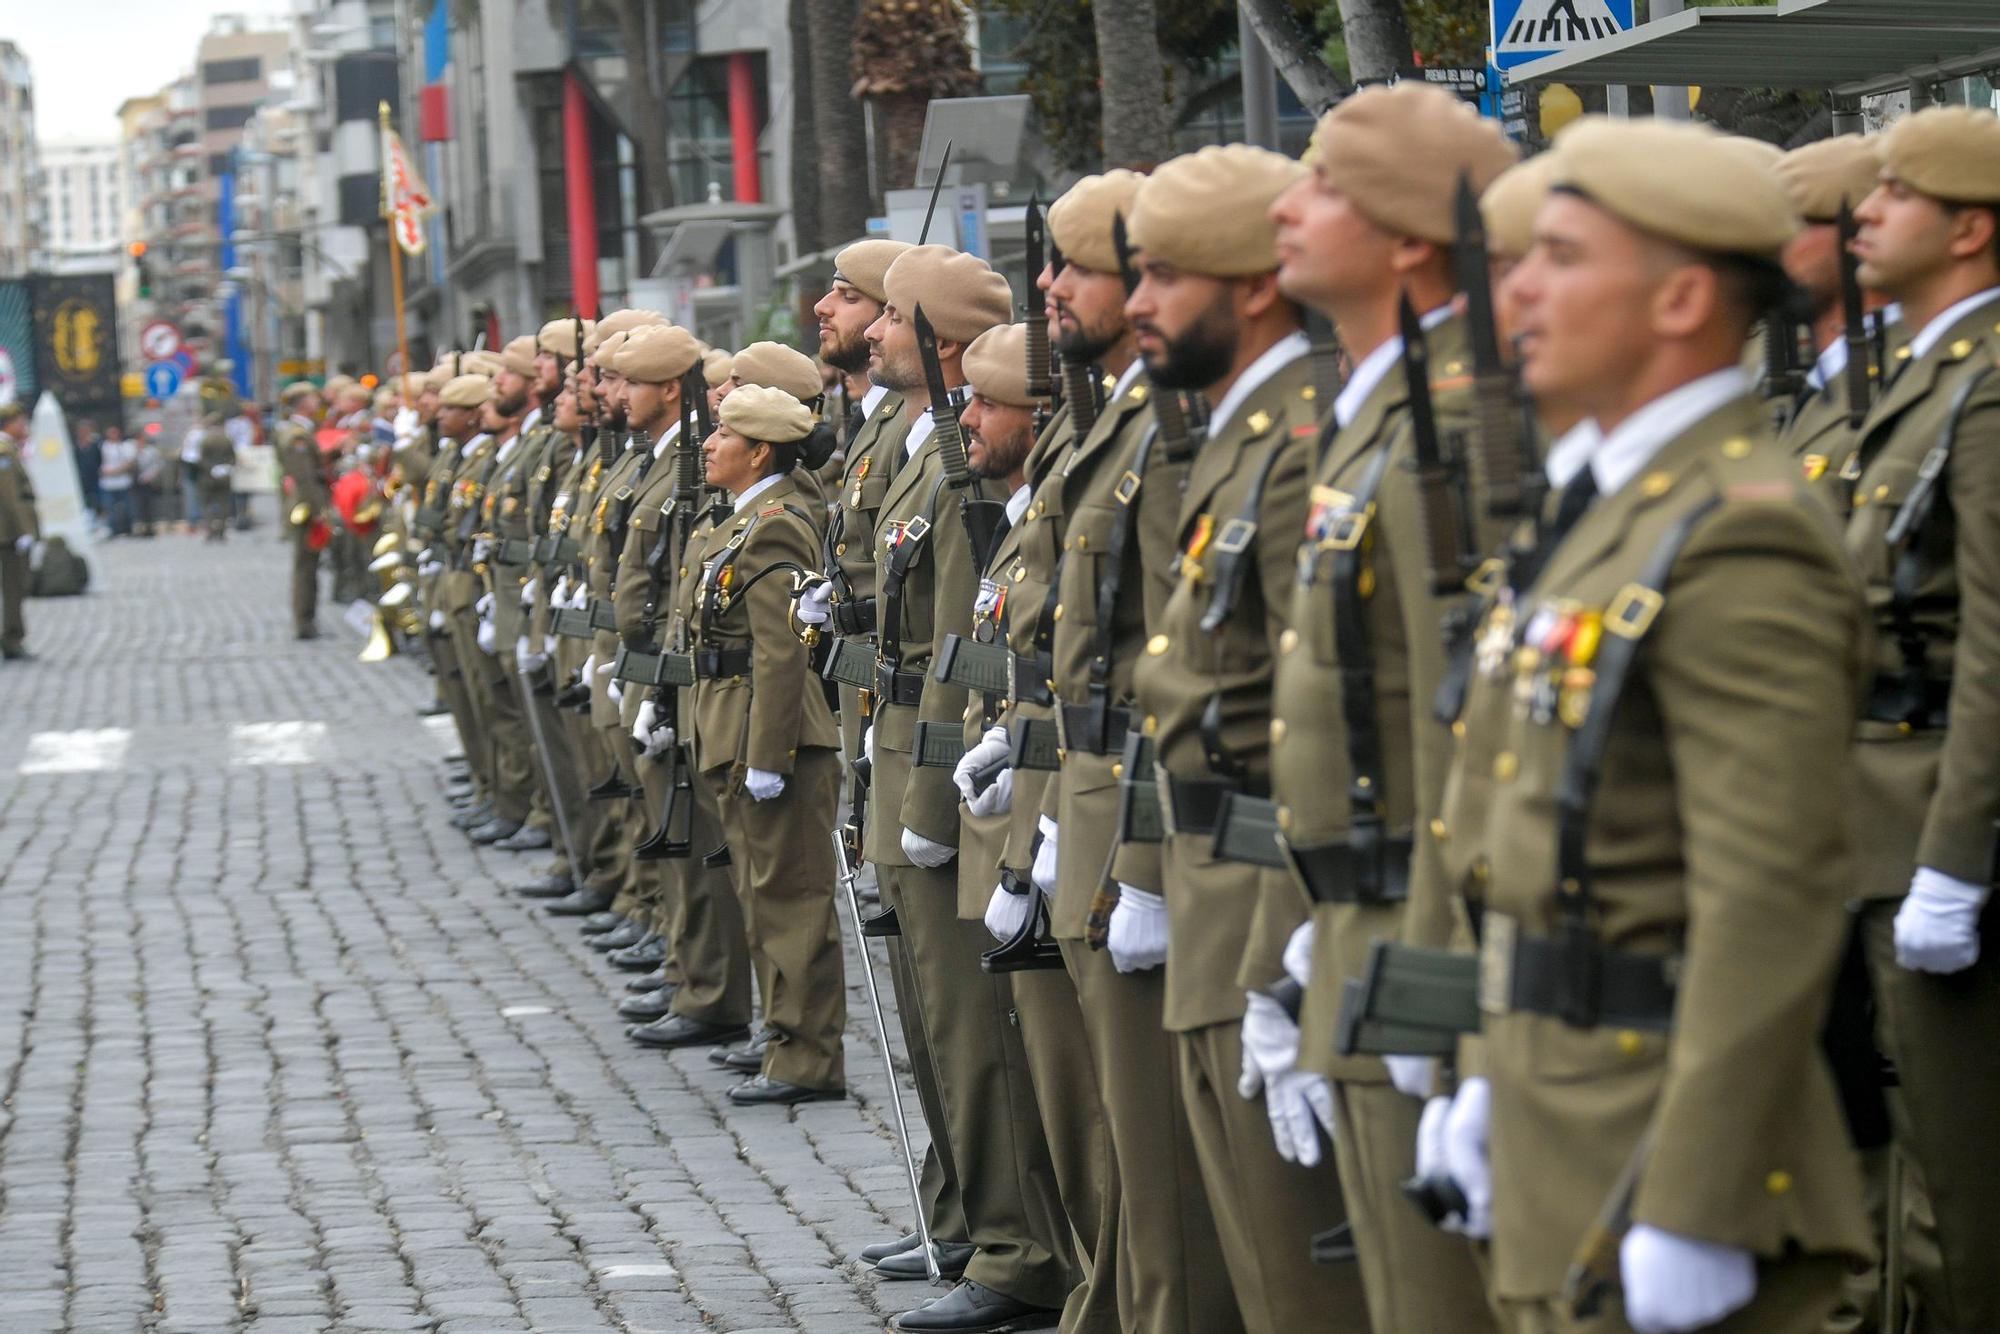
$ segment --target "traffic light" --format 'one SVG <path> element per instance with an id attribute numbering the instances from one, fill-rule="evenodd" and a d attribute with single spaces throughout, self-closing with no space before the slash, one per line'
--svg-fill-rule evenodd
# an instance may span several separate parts
<path id="1" fill-rule="evenodd" d="M 152 287 L 148 265 L 145 257 L 148 248 L 145 240 L 131 242 L 127 249 L 133 260 L 136 271 L 138 296 L 144 300 L 152 296 Z"/>

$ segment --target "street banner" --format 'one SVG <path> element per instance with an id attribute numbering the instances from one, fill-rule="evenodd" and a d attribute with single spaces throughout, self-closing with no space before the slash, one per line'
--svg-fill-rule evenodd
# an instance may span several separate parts
<path id="1" fill-rule="evenodd" d="M 39 390 L 53 394 L 70 418 L 89 417 L 102 422 L 119 422 L 123 406 L 120 366 L 118 357 L 115 282 L 110 274 L 33 276 L 28 282 L 34 329 L 35 374 Z"/>

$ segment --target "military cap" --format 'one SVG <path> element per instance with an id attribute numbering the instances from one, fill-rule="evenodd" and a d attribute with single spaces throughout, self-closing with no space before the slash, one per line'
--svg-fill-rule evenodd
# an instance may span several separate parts
<path id="1" fill-rule="evenodd" d="M 340 374 L 329 378 L 325 382 L 323 392 L 330 398 L 356 386 L 357 382 L 353 377 L 344 374 Z"/>
<path id="2" fill-rule="evenodd" d="M 1481 118 L 1467 103 L 1440 88 L 1419 81 L 1367 88 L 1340 102 L 1322 118 L 1319 136 L 1319 170 L 1359 211 L 1387 231 L 1441 244 L 1450 242 L 1456 234 L 1454 204 L 1459 176 L 1468 175 L 1474 192 L 1481 191 L 1519 157 L 1495 121 Z"/>
<path id="3" fill-rule="evenodd" d="M 1842 201 L 1853 207 L 1874 190 L 1882 168 L 1875 142 L 1856 133 L 1816 141 L 1784 153 L 1772 170 L 1802 216 L 1810 221 L 1831 222 L 1837 219 Z"/>
<path id="4" fill-rule="evenodd" d="M 586 337 L 584 345 L 585 356 L 594 356 L 606 338 L 615 333 L 627 332 L 632 329 L 645 325 L 667 323 L 663 317 L 654 312 L 625 307 L 598 320 Z"/>
<path id="5" fill-rule="evenodd" d="M 710 347 L 703 349 L 701 356 L 705 381 L 711 386 L 720 385 L 730 377 L 733 369 L 733 358 L 726 350 Z"/>
<path id="6" fill-rule="evenodd" d="M 1479 202 L 1490 252 L 1516 259 L 1525 255 L 1532 246 L 1534 222 L 1548 191 L 1554 161 L 1548 153 L 1518 162 L 1493 179 L 1481 195 Z"/>
<path id="7" fill-rule="evenodd" d="M 887 270 L 901 254 L 913 248 L 909 243 L 885 239 L 868 239 L 848 245 L 836 254 L 834 279 L 844 281 L 872 299 L 880 302 L 887 301 L 885 282 Z"/>
<path id="8" fill-rule="evenodd" d="M 1745 157 L 1756 166 L 1768 171 L 1774 169 L 1784 155 L 1784 150 L 1777 145 L 1746 135 L 1724 134 L 1721 139 L 1725 145 Z"/>
<path id="9" fill-rule="evenodd" d="M 801 440 L 811 433 L 816 420 L 813 413 L 795 397 L 781 389 L 766 386 L 746 385 L 738 388 L 723 400 L 718 414 L 721 424 L 749 440 L 780 444 Z"/>
<path id="10" fill-rule="evenodd" d="M 484 404 L 492 394 L 492 382 L 488 376 L 481 374 L 462 374 L 452 378 L 441 391 L 441 404 L 456 408 L 475 408 Z"/>
<path id="11" fill-rule="evenodd" d="M 676 380 L 699 360 L 698 346 L 692 335 L 678 326 L 662 325 L 635 329 L 625 334 L 609 358 L 611 369 L 628 380 L 650 384 L 662 384 Z"/>
<path id="12" fill-rule="evenodd" d="M 1134 198 L 1145 177 L 1134 171 L 1120 169 L 1081 178 L 1050 205 L 1048 215 L 1048 232 L 1066 260 L 1092 272 L 1116 274 L 1120 270 L 1112 237 L 1114 218 L 1121 213 L 1129 218 Z"/>
<path id="13" fill-rule="evenodd" d="M 531 379 L 535 374 L 536 338 L 531 335 L 521 335 L 506 343 L 500 354 L 503 370 Z"/>
<path id="14" fill-rule="evenodd" d="M 375 411 L 380 412 L 398 401 L 400 394 L 400 379 L 392 384 L 386 384 L 377 389 L 372 399 L 372 406 Z"/>
<path id="15" fill-rule="evenodd" d="M 490 377 L 497 376 L 505 367 L 500 354 L 490 350 L 481 349 L 463 353 L 459 359 L 459 371 L 463 373 L 484 375 Z"/>
<path id="16" fill-rule="evenodd" d="M 1131 244 L 1183 270 L 1216 277 L 1243 277 L 1276 270 L 1275 227 L 1268 215 L 1269 206 L 1305 169 L 1302 164 L 1273 151 L 1242 144 L 1206 147 L 1165 162 L 1139 186 L 1127 221 Z"/>
<path id="17" fill-rule="evenodd" d="M 754 343 L 735 354 L 732 365 L 734 376 L 743 384 L 780 388 L 803 402 L 821 395 L 824 389 L 818 368 L 812 359 L 794 349 L 775 342 L 763 341 Z"/>
<path id="18" fill-rule="evenodd" d="M 963 372 L 975 393 L 996 403 L 1018 407 L 1031 407 L 1039 400 L 1028 392 L 1026 362 L 1027 329 L 1024 324 L 1007 324 L 988 329 L 969 345 L 962 359 Z"/>
<path id="19" fill-rule="evenodd" d="M 939 340 L 967 343 L 994 325 L 1010 322 L 1013 309 L 1012 293 L 1006 279 L 977 257 L 940 245 L 923 245 L 904 251 L 891 265 L 884 279 L 886 300 L 909 318 L 920 304 Z"/>
<path id="20" fill-rule="evenodd" d="M 1969 108 L 1937 106 L 1918 111 L 1890 126 L 1879 139 L 1883 173 L 1933 198 L 1959 203 L 2000 204 L 2000 118 L 1988 111 Z"/>
<path id="21" fill-rule="evenodd" d="M 316 394 L 320 389 L 308 380 L 295 380 L 284 386 L 279 395 L 280 404 L 288 405 L 309 394 Z"/>
<path id="22" fill-rule="evenodd" d="M 628 337 L 627 331 L 619 330 L 604 336 L 602 340 L 590 354 L 590 359 L 601 369 L 615 371 L 614 359 Z"/>
<path id="23" fill-rule="evenodd" d="M 566 318 L 549 321 L 542 326 L 536 338 L 538 350 L 552 354 L 564 361 L 578 360 L 581 355 L 579 343 L 587 340 L 595 325 L 594 321 Z M 580 322 L 582 331 L 582 340 L 577 331 Z"/>
<path id="24" fill-rule="evenodd" d="M 1799 227 L 1799 218 L 1775 175 L 1713 130 L 1689 123 L 1657 119 L 1627 120 L 1590 115 L 1573 122 L 1556 138 L 1551 187 L 1577 193 L 1636 229 L 1700 251 L 1740 254 L 1774 260 Z"/>

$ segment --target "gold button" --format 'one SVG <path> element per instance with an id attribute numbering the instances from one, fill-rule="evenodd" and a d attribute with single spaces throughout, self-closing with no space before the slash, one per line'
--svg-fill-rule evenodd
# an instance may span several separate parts
<path id="1" fill-rule="evenodd" d="M 836 545 L 836 555 L 844 555 L 847 548 L 846 543 L 842 542 Z"/>
<path id="2" fill-rule="evenodd" d="M 1295 650 L 1299 641 L 1299 636 L 1296 629 L 1287 627 L 1281 634 L 1279 642 L 1279 650 L 1281 654 L 1289 654 Z"/>
<path id="3" fill-rule="evenodd" d="M 1518 771 L 1518 758 L 1512 751 L 1502 751 L 1495 756 L 1492 769 L 1494 778 L 1501 781 L 1511 780 Z"/>
<path id="4" fill-rule="evenodd" d="M 1025 565 L 1021 563 L 1017 563 L 1012 571 L 1012 579 L 1019 580 L 1025 577 Z"/>
<path id="5" fill-rule="evenodd" d="M 1275 813 L 1275 822 L 1280 830 L 1289 832 L 1292 825 L 1292 814 L 1288 806 L 1279 806 Z"/>
<path id="6" fill-rule="evenodd" d="M 1252 414 L 1247 420 L 1246 424 L 1251 434 L 1261 434 L 1269 428 L 1271 421 L 1269 414 L 1260 410 Z"/>
<path id="7" fill-rule="evenodd" d="M 1867 498 L 1865 494 L 1858 493 L 1853 496 L 1851 504 L 1854 509 L 1858 509 L 1864 507 L 1867 502 Z"/>
<path id="8" fill-rule="evenodd" d="M 1433 817 L 1429 823 L 1430 831 L 1434 839 L 1440 843 L 1448 840 L 1448 830 L 1445 822 L 1440 818 Z"/>
<path id="9" fill-rule="evenodd" d="M 1301 389 L 1301 400 L 1310 402 L 1316 400 L 1316 388 L 1312 385 L 1308 384 Z"/>
<path id="10" fill-rule="evenodd" d="M 1151 656 L 1160 656 L 1167 652 L 1170 646 L 1170 638 L 1162 632 L 1151 637 L 1146 646 L 1146 652 Z"/>
<path id="11" fill-rule="evenodd" d="M 1123 775 L 1124 769 L 1122 762 L 1114 762 L 1111 768 L 1111 776 L 1115 779 L 1121 779 Z"/>
<path id="12" fill-rule="evenodd" d="M 1747 457 L 1751 451 L 1751 444 L 1748 439 L 1740 437 L 1733 437 L 1723 443 L 1721 448 L 1725 457 L 1732 459 L 1741 459 Z"/>
<path id="13" fill-rule="evenodd" d="M 688 574 L 688 567 L 683 566 L 679 568 L 679 577 L 686 578 Z"/>
<path id="14" fill-rule="evenodd" d="M 1080 550 L 1087 550 L 1087 535 L 1083 534 L 1079 534 L 1075 540 L 1075 549 Z"/>
<path id="15" fill-rule="evenodd" d="M 1974 345 L 1971 340 L 1962 338 L 1953 342 L 1949 350 L 1953 358 L 1962 358 L 1970 354 Z"/>
<path id="16" fill-rule="evenodd" d="M 1156 715 L 1147 714 L 1143 720 L 1142 733 L 1148 736 L 1153 736 L 1157 734 L 1158 722 Z"/>
<path id="17" fill-rule="evenodd" d="M 1064 612 L 1064 605 L 1059 603 L 1053 610 L 1052 618 L 1057 621 L 1063 620 Z"/>
<path id="18" fill-rule="evenodd" d="M 1631 1056 L 1638 1054 L 1642 1045 L 1642 1040 L 1640 1034 L 1634 1030 L 1627 1029 L 1618 1031 L 1616 1042 L 1619 1052 L 1624 1055 Z"/>
<path id="19" fill-rule="evenodd" d="M 1873 493 L 1873 498 L 1878 502 L 1887 498 L 1889 491 L 1887 484 L 1878 484 Z"/>
<path id="20" fill-rule="evenodd" d="M 1463 719 L 1455 719 L 1451 725 L 1451 732 L 1454 737 L 1462 740 L 1466 734 L 1466 726 Z"/>
<path id="21" fill-rule="evenodd" d="M 1269 725 L 1269 736 L 1271 744 L 1275 746 L 1284 740 L 1287 730 L 1287 725 L 1284 719 L 1273 717 Z"/>
<path id="22" fill-rule="evenodd" d="M 1642 493 L 1649 498 L 1656 498 L 1663 495 L 1671 488 L 1673 479 L 1671 475 L 1663 471 L 1657 471 L 1646 474 L 1641 483 Z"/>
<path id="23" fill-rule="evenodd" d="M 1908 360 L 1913 355 L 1912 348 L 1907 345 L 1897 348 L 1894 355 L 1897 360 Z"/>
<path id="24" fill-rule="evenodd" d="M 1793 1179 L 1790 1173 L 1782 1169 L 1775 1169 L 1768 1174 L 1765 1181 L 1765 1187 L 1768 1193 L 1775 1196 L 1789 1193 L 1793 1185 Z"/>

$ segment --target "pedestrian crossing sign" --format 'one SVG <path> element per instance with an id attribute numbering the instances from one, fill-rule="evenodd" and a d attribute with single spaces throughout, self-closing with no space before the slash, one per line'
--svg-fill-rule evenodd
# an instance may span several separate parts
<path id="1" fill-rule="evenodd" d="M 1493 63 L 1504 70 L 1564 50 L 1584 42 L 1601 39 L 1629 30 L 1634 22 L 1634 0 L 1491 0 Z"/>

